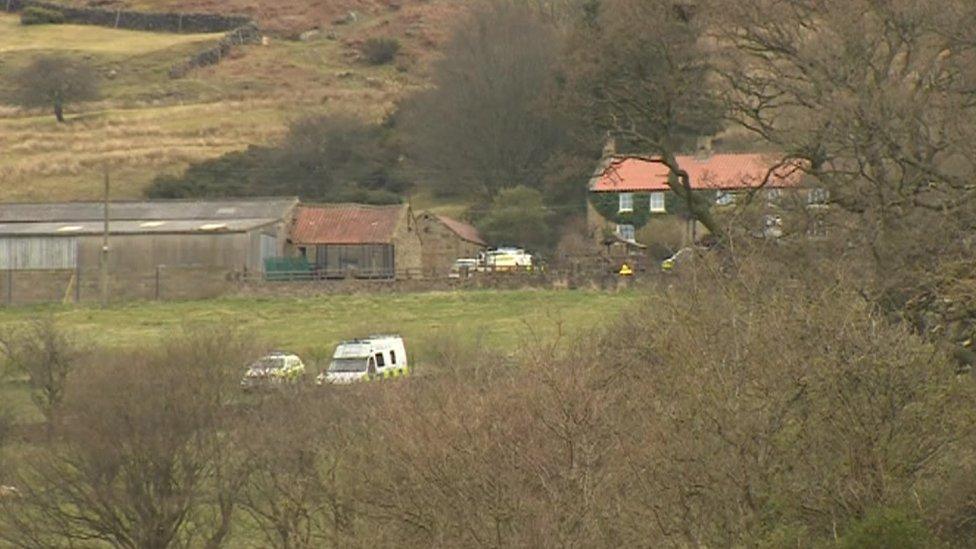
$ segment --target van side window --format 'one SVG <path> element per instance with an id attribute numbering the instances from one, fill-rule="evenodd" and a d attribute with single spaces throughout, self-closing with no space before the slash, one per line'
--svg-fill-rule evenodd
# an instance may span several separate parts
<path id="1" fill-rule="evenodd" d="M 390 359 L 391 365 L 395 365 L 396 363 L 396 357 L 395 352 L 394 350 L 390 350 Z"/>
<path id="2" fill-rule="evenodd" d="M 375 354 L 377 366 L 381 368 L 385 366 L 384 357 L 382 352 Z"/>

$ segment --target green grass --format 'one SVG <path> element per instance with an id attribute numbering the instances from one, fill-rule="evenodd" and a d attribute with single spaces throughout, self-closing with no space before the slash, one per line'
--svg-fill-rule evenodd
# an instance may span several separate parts
<path id="1" fill-rule="evenodd" d="M 439 335 L 482 338 L 482 343 L 497 349 L 513 351 L 525 343 L 556 336 L 561 330 L 566 342 L 583 332 L 595 331 L 609 323 L 640 296 L 630 290 L 617 293 L 575 290 L 556 291 L 546 290 L 485 291 L 433 292 L 434 293 L 341 295 L 310 298 L 231 298 L 186 302 L 134 303 L 102 309 L 91 307 L 47 306 L 1 309 L 0 329 L 8 328 L 20 322 L 48 314 L 82 338 L 101 346 L 116 347 L 151 345 L 168 334 L 187 326 L 215 323 L 237 327 L 252 333 L 269 347 L 297 352 L 307 359 L 330 356 L 334 347 L 340 340 L 377 333 L 398 333 L 403 335 L 415 363 L 425 354 L 425 342 Z M 24 384 L 0 386 L 0 398 L 13 403 L 20 417 L 34 420 L 38 418 L 27 397 Z"/>
<path id="2" fill-rule="evenodd" d="M 430 293 L 337 295 L 311 298 L 228 298 L 200 301 L 174 302 L 145 302 L 114 306 L 107 309 L 55 306 L 13 308 L 0 311 L 0 328 L 44 314 L 51 314 L 63 325 L 101 345 L 118 346 L 150 344 L 181 326 L 202 323 L 216 323 L 238 327 L 255 333 L 271 345 L 306 353 L 331 348 L 341 339 L 381 332 L 398 332 L 410 339 L 419 340 L 442 329 L 481 333 L 487 343 L 503 346 L 517 346 L 523 338 L 531 338 L 533 330 L 552 334 L 560 323 L 569 331 L 600 325 L 636 297 L 629 292 L 519 290 L 511 291 L 480 290 Z"/>
<path id="3" fill-rule="evenodd" d="M 0 14 L 0 53 L 47 51 L 54 49 L 84 53 L 138 55 L 190 43 L 198 43 L 218 40 L 223 34 L 183 34 L 135 32 L 88 25 L 21 25 L 19 14 Z"/>

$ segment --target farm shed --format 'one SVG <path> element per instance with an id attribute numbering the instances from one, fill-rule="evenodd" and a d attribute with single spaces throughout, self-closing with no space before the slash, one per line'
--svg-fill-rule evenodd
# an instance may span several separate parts
<path id="1" fill-rule="evenodd" d="M 488 247 L 486 242 L 475 227 L 448 217 L 434 214 L 430 212 L 425 212 L 416 218 L 423 248 L 423 271 L 425 276 L 432 277 L 442 277 L 448 275 L 455 261 L 460 258 L 475 258 L 479 253 Z"/>
<path id="2" fill-rule="evenodd" d="M 192 269 L 225 279 L 231 272 L 262 271 L 263 259 L 283 254 L 292 213 L 298 202 L 296 198 L 229 201 L 157 201 L 115 202 L 109 204 L 109 270 L 114 293 L 128 295 L 135 293 L 135 286 L 148 277 L 159 277 L 160 268 L 169 273 Z M 99 275 L 104 225 L 104 204 L 95 202 L 39 204 L 0 204 L 0 270 L 9 282 L 12 277 L 22 288 L 30 288 L 32 282 L 64 286 L 83 283 L 94 284 Z M 184 282 L 190 287 L 196 282 L 189 276 Z M 38 290 L 37 294 L 52 294 L 56 292 Z"/>
<path id="3" fill-rule="evenodd" d="M 304 206 L 298 208 L 290 237 L 293 253 L 306 257 L 318 275 L 327 278 L 359 278 L 380 279 L 411 278 L 419 275 L 422 267 L 421 244 L 414 218 L 408 205 L 376 206 L 353 204 L 336 204 L 332 205 Z"/>

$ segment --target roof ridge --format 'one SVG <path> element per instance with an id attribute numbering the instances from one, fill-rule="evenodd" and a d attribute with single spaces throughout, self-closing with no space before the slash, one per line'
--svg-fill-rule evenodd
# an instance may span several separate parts
<path id="1" fill-rule="evenodd" d="M 303 203 L 305 202 L 299 204 L 299 208 L 316 208 L 320 209 L 346 207 L 352 207 L 364 209 L 388 209 L 409 207 L 409 203 L 389 204 L 367 204 L 351 202 L 333 203 Z"/>
<path id="2" fill-rule="evenodd" d="M 144 204 L 163 203 L 169 204 L 178 203 L 206 203 L 229 202 L 263 202 L 286 201 L 300 201 L 298 196 L 268 196 L 266 197 L 233 197 L 211 198 L 186 198 L 138 199 L 120 199 L 110 200 L 109 204 Z M 0 209 L 4 206 L 47 206 L 70 205 L 104 205 L 104 200 L 69 200 L 54 202 L 10 202 L 0 201 Z"/>

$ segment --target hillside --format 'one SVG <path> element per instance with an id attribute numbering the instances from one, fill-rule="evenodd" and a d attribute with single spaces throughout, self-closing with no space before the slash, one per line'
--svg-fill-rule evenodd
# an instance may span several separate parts
<path id="1" fill-rule="evenodd" d="M 449 21 L 461 8 L 451 0 L 317 2 L 313 0 L 289 0 L 284 2 L 142 0 L 108 5 L 157 11 L 205 11 L 254 15 L 270 37 L 267 45 L 242 47 L 218 66 L 192 71 L 183 79 L 170 79 L 169 67 L 218 39 L 221 35 L 180 35 L 129 31 L 74 25 L 23 27 L 16 14 L 0 14 L 0 75 L 22 66 L 39 53 L 59 53 L 82 58 L 92 64 L 103 78 L 103 101 L 68 109 L 69 123 L 59 125 L 49 113 L 0 107 L 0 200 L 62 200 L 98 197 L 103 170 L 108 166 L 113 176 L 113 193 L 118 197 L 136 197 L 157 174 L 180 171 L 189 163 L 253 145 L 271 143 L 282 134 L 288 121 L 313 112 L 351 112 L 366 117 L 382 117 L 405 92 L 423 85 L 427 63 L 443 38 Z M 356 47 L 371 36 L 392 36 L 403 42 L 403 50 L 392 65 L 371 67 L 360 61 Z M 336 16 L 356 10 L 356 20 L 340 25 L 331 25 Z M 316 27 L 323 31 L 305 42 L 294 38 L 300 33 Z M 0 76 L 0 93 L 9 89 L 10 81 Z"/>

